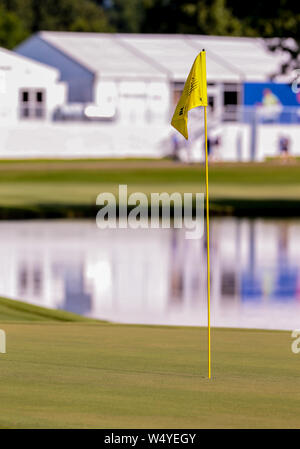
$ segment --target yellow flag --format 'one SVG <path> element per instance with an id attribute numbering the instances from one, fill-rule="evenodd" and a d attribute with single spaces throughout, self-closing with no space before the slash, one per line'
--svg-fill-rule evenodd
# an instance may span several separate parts
<path id="1" fill-rule="evenodd" d="M 196 58 L 191 69 L 185 84 L 184 89 L 177 105 L 171 122 L 172 126 L 176 129 L 188 140 L 188 131 L 187 127 L 188 115 L 188 111 L 199 106 L 207 106 L 207 92 L 206 69 L 206 64 L 205 51 L 201 51 Z"/>

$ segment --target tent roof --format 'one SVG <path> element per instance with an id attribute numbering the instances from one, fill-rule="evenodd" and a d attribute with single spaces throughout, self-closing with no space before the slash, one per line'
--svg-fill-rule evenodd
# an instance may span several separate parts
<path id="1" fill-rule="evenodd" d="M 39 36 L 65 54 L 73 59 L 92 72 L 101 76 L 112 78 L 116 78 L 133 77 L 138 78 L 142 77 L 153 78 L 165 78 L 165 74 L 156 68 L 153 63 L 146 61 L 129 48 L 119 39 L 114 34 L 96 33 L 66 32 L 40 32 Z"/>
<path id="2" fill-rule="evenodd" d="M 183 82 L 186 78 L 193 61 L 197 54 L 203 47 L 207 52 L 207 77 L 209 82 L 265 81 L 278 72 L 284 59 L 281 53 L 273 53 L 268 50 L 264 40 L 257 38 L 248 38 L 192 35 L 138 34 L 118 34 L 44 31 L 37 34 L 38 36 L 98 76 L 110 78 L 121 78 L 128 77 L 153 79 L 158 78 L 167 78 L 174 81 Z"/>
<path id="3" fill-rule="evenodd" d="M 124 35 L 117 35 L 121 41 L 125 42 L 141 53 L 145 54 L 147 58 L 151 59 L 154 63 L 160 66 L 169 76 L 173 81 L 183 81 L 185 80 L 195 58 L 203 46 L 195 45 L 192 39 L 187 36 L 177 35 Z M 207 51 L 207 75 L 208 81 L 214 81 L 225 80 L 238 81 L 239 77 L 237 72 L 226 66 L 223 62 L 216 59 Z"/>

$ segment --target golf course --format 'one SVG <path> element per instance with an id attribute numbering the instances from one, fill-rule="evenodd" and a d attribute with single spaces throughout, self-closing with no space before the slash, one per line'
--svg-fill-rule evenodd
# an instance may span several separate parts
<path id="1" fill-rule="evenodd" d="M 0 298 L 0 328 L 6 332 L 7 352 L 0 355 L 0 395 L 1 399 L 0 428 L 177 428 L 299 428 L 300 393 L 298 388 L 300 369 L 300 356 L 291 351 L 291 332 L 257 330 L 212 328 L 212 380 L 207 379 L 207 329 L 198 327 L 127 325 L 94 320 L 60 310 L 51 310 L 10 299 Z M 205 192 L 205 173 L 203 164 L 188 165 L 165 160 L 108 160 L 34 160 L 18 161 L 8 160 L 0 162 L 0 217 L 4 219 L 96 217 L 96 196 L 102 192 L 117 193 L 119 184 L 127 184 L 129 192 Z M 284 164 L 280 161 L 269 161 L 261 164 L 213 163 L 209 170 L 210 182 L 211 214 L 253 216 L 300 216 L 300 163 L 295 160 Z"/>
<path id="2" fill-rule="evenodd" d="M 0 302 L 0 328 L 6 332 L 7 342 L 7 354 L 0 354 L 1 381 L 0 386 L 1 403 L 0 416 L 0 428 L 241 428 L 295 428 L 299 426 L 300 393 L 297 387 L 299 380 L 299 356 L 291 351 L 291 336 L 290 332 L 229 329 L 212 329 L 213 378 L 209 381 L 207 375 L 206 329 L 193 327 L 146 326 L 113 324 L 92 320 L 61 311 L 54 311 L 2 298 Z"/>

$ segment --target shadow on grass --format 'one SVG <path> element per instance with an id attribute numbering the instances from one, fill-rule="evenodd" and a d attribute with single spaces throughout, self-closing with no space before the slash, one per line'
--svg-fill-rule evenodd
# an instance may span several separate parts
<path id="1" fill-rule="evenodd" d="M 252 199 L 230 199 L 223 198 L 221 199 L 214 199 L 210 201 L 210 212 L 211 216 L 218 216 L 222 215 L 244 217 L 271 217 L 275 218 L 292 217 L 300 217 L 300 200 Z M 0 219 L 4 220 L 33 219 L 61 219 L 84 218 L 95 218 L 98 211 L 99 207 L 95 205 L 77 204 L 73 205 L 63 204 L 42 204 L 38 204 L 19 206 L 0 206 Z M 174 216 L 174 208 L 171 204 L 171 216 Z M 193 216 L 195 216 L 196 209 L 194 203 L 193 208 Z M 134 206 L 128 206 L 128 212 L 134 208 Z M 148 212 L 149 218 L 151 210 L 149 205 Z M 118 214 L 118 206 L 117 208 L 117 216 Z"/>

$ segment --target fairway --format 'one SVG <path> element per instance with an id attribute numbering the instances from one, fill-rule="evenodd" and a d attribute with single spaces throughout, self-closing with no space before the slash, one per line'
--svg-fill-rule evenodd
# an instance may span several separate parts
<path id="1" fill-rule="evenodd" d="M 206 351 L 206 330 L 201 328 L 121 325 L 92 321 L 63 312 L 57 312 L 7 300 L 0 300 L 0 328 L 5 330 L 7 335 L 7 354 L 0 354 L 0 368 L 1 374 L 0 393 L 1 397 L 0 428 L 216 428 L 299 428 L 300 396 L 298 387 L 300 370 L 299 357 L 291 352 L 291 335 L 287 332 L 250 330 L 212 329 L 213 352 L 213 378 L 210 382 L 206 377 L 207 370 Z"/>
<path id="2" fill-rule="evenodd" d="M 167 160 L 106 160 L 32 160 L 20 161 L 4 160 L 0 161 L 0 218 L 16 218 L 95 217 L 97 211 L 96 198 L 99 193 L 111 192 L 117 195 L 119 184 L 128 184 L 128 193 L 142 192 L 148 195 L 154 192 L 189 192 L 193 193 L 205 191 L 205 172 L 203 164 L 190 164 L 177 163 Z M 257 216 L 300 216 L 300 162 L 295 160 L 285 164 L 279 161 L 262 163 L 212 163 L 209 169 L 209 185 L 211 208 L 211 213 Z"/>

